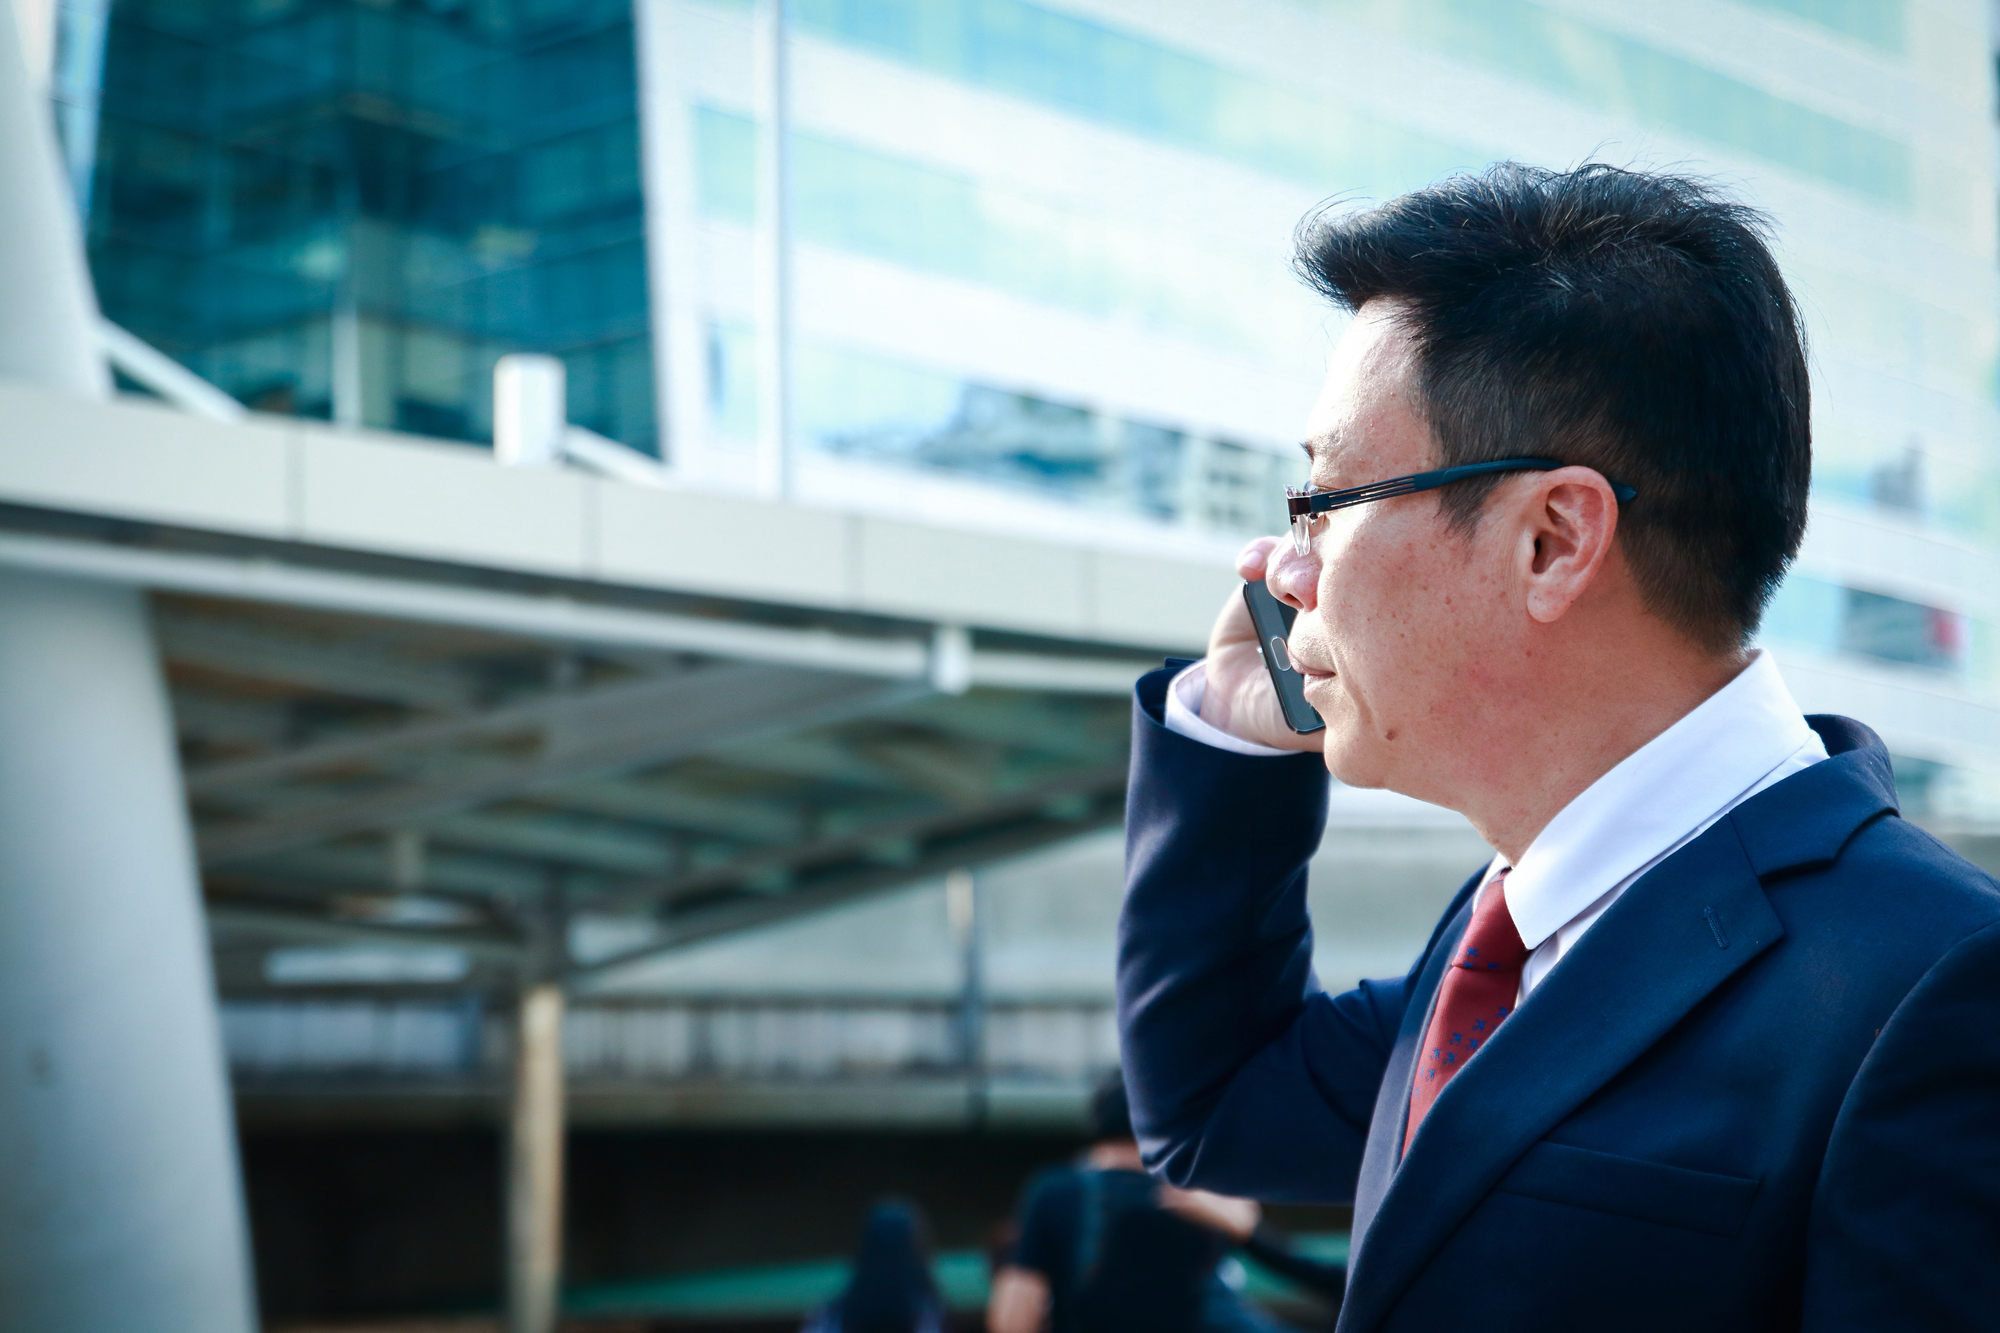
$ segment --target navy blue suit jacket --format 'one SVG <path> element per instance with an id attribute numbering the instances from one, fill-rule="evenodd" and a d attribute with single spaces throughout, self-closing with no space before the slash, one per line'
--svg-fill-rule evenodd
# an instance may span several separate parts
<path id="1" fill-rule="evenodd" d="M 1140 681 L 1128 808 L 1128 890 L 1120 928 L 1119 1015 L 1133 1115 L 1149 1165 L 1174 1183 L 1264 1199 L 1354 1204 L 1354 1249 L 1341 1333 L 1405 1330 L 2000 1330 L 2000 884 L 1898 816 L 1889 758 L 1873 732 L 1841 717 L 1810 718 L 1832 757 L 1756 795 L 1633 884 L 1440 1094 L 1406 1158 L 1401 1153 L 1414 1050 L 1479 877 L 1460 889 L 1409 974 L 1329 996 L 1312 977 L 1305 865 L 1320 843 L 1329 782 L 1319 757 L 1240 757 L 1164 729 L 1165 671 Z"/>

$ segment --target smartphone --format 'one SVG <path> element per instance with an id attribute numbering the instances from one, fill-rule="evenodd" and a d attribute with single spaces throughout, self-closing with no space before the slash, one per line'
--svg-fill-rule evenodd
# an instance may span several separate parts
<path id="1" fill-rule="evenodd" d="M 1259 650 L 1279 699 L 1286 722 L 1297 733 L 1305 734 L 1323 729 L 1325 723 L 1303 695 L 1304 678 L 1291 664 L 1288 651 L 1288 636 L 1296 614 L 1296 609 L 1280 601 L 1269 592 L 1264 581 L 1244 583 L 1243 595 L 1258 637 Z"/>

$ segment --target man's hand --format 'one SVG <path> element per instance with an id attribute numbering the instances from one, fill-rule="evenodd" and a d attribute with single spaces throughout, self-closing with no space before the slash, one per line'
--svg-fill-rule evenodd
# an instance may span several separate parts
<path id="1" fill-rule="evenodd" d="M 986 1325 L 988 1333 L 1043 1333 L 1050 1311 L 1051 1293 L 1048 1281 L 1040 1272 L 1010 1264 L 1003 1266 L 995 1273 L 988 1305 Z"/>
<path id="2" fill-rule="evenodd" d="M 1320 751 L 1324 732 L 1297 734 L 1286 724 L 1275 689 L 1260 654 L 1257 635 L 1240 591 L 1231 592 L 1212 630 L 1206 658 L 1206 691 L 1199 714 L 1205 722 L 1242 739 L 1289 750 Z M 1271 552 L 1284 538 L 1269 536 L 1253 539 L 1237 557 L 1238 575 L 1248 582 L 1263 579 Z"/>
<path id="3" fill-rule="evenodd" d="M 1261 1219 L 1261 1206 L 1254 1200 L 1224 1196 L 1201 1190 L 1184 1190 L 1162 1184 L 1156 1198 L 1162 1208 L 1204 1228 L 1220 1233 L 1238 1245 L 1247 1241 Z"/>

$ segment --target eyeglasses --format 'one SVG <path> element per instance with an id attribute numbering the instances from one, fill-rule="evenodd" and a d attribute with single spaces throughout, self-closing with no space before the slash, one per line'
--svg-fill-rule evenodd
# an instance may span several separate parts
<path id="1" fill-rule="evenodd" d="M 1409 475 L 1352 488 L 1332 490 L 1298 490 L 1286 487 L 1286 500 L 1294 549 L 1301 556 L 1310 555 L 1314 517 L 1333 511 L 1429 490 L 1477 476 L 1508 472 L 1553 470 L 1570 465 L 1548 459 L 1518 458 L 1475 463 Z M 1612 492 L 1621 504 L 1636 498 L 1636 490 L 1611 481 Z"/>

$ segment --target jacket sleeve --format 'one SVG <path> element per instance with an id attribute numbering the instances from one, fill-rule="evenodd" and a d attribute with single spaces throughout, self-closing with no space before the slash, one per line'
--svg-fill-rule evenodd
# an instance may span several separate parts
<path id="1" fill-rule="evenodd" d="M 1803 1327 L 1809 1333 L 1853 1333 L 1893 1327 L 1953 1331 L 1991 1330 L 2000 1315 L 2000 1112 L 2000 923 L 1971 934 L 1943 957 L 1899 1005 L 1864 1061 L 1836 1120 L 1815 1195 L 1809 1228 Z"/>
<path id="2" fill-rule="evenodd" d="M 1322 835 L 1330 783 L 1320 756 L 1254 757 L 1234 754 L 1173 733 L 1163 725 L 1166 670 L 1139 682 L 1127 814 L 1127 889 L 1119 929 L 1118 1002 L 1125 1076 L 1139 1139 L 1148 1167 L 1178 1185 L 1270 1200 L 1340 1203 L 1351 1201 L 1374 1101 L 1403 1010 L 1408 981 L 1371 982 L 1335 999 L 1320 992 L 1311 970 L 1312 936 L 1306 908 L 1306 866 Z"/>

